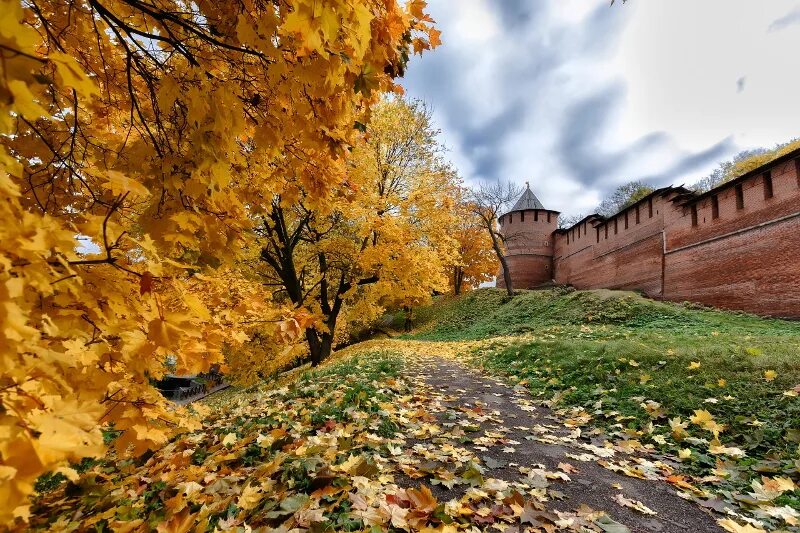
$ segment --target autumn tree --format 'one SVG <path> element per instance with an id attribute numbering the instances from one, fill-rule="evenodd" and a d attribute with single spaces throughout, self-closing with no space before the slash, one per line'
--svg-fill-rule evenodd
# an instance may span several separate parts
<path id="1" fill-rule="evenodd" d="M 458 263 L 452 267 L 452 278 L 451 283 L 454 295 L 459 295 L 466 290 L 474 289 L 482 283 L 491 281 L 497 273 L 497 258 L 493 249 L 490 237 L 478 224 L 466 224 L 458 230 L 455 236 L 459 244 L 458 253 Z"/>
<path id="2" fill-rule="evenodd" d="M 174 431 L 191 423 L 185 412 L 169 407 L 148 381 L 163 374 L 165 356 L 175 353 L 179 372 L 198 372 L 221 360 L 226 345 L 243 342 L 247 323 L 260 319 L 278 344 L 305 324 L 303 312 L 271 301 L 260 284 L 240 280 L 235 264 L 253 225 L 250 200 L 264 194 L 286 198 L 287 175 L 302 186 L 308 206 L 325 205 L 331 192 L 338 189 L 348 150 L 369 118 L 366 110 L 382 91 L 396 90 L 393 78 L 402 74 L 410 54 L 435 46 L 439 37 L 418 0 L 403 8 L 393 0 L 244 2 L 101 0 L 74 2 L 0 0 L 0 217 L 0 319 L 2 323 L 0 381 L 0 468 L 2 472 L 0 522 L 27 516 L 26 499 L 38 474 L 63 465 L 65 475 L 75 477 L 65 462 L 103 453 L 102 425 L 111 424 L 123 433 L 115 442 L 120 453 L 136 453 L 166 441 Z M 257 162 L 260 172 L 246 171 Z"/>
<path id="3" fill-rule="evenodd" d="M 692 188 L 697 192 L 705 192 L 736 178 L 777 158 L 800 147 L 800 139 L 794 139 L 787 142 L 777 144 L 773 149 L 759 148 L 741 151 L 730 160 L 720 163 L 710 174 L 699 180 Z"/>
<path id="4" fill-rule="evenodd" d="M 492 247 L 503 271 L 507 294 L 513 296 L 513 282 L 507 260 L 505 256 L 505 242 L 512 240 L 515 236 L 502 233 L 499 227 L 499 218 L 510 205 L 522 194 L 523 190 L 511 183 L 494 182 L 487 184 L 482 184 L 472 189 L 469 194 L 469 205 L 472 212 L 480 222 L 481 227 L 491 240 Z"/>
<path id="5" fill-rule="evenodd" d="M 375 316 L 387 305 L 415 305 L 428 299 L 434 290 L 443 291 L 447 285 L 445 270 L 455 252 L 455 242 L 448 230 L 453 212 L 456 175 L 442 159 L 442 150 L 428 110 L 422 103 L 388 99 L 375 105 L 366 135 L 355 145 L 340 183 L 332 188 L 329 200 L 325 205 L 314 204 L 302 181 L 293 180 L 294 192 L 271 196 L 260 215 L 257 231 L 262 243 L 259 255 L 266 284 L 274 288 L 276 300 L 284 299 L 297 308 L 308 308 L 318 319 L 305 332 L 311 364 L 316 366 L 330 354 L 342 310 L 347 306 L 361 308 L 361 315 Z"/>
<path id="6" fill-rule="evenodd" d="M 458 243 L 458 252 L 456 261 L 451 267 L 450 285 L 454 295 L 459 295 L 464 291 L 477 287 L 484 282 L 491 281 L 497 272 L 497 257 L 492 247 L 492 241 L 487 231 L 483 228 L 481 218 L 477 216 L 465 197 L 469 192 L 462 188 L 459 192 L 459 197 L 455 207 L 456 215 L 453 219 L 454 225 L 451 229 L 451 233 Z"/>
<path id="7" fill-rule="evenodd" d="M 641 181 L 632 181 L 619 186 L 606 197 L 602 201 L 595 211 L 602 216 L 609 217 L 632 205 L 654 191 L 654 188 Z"/>

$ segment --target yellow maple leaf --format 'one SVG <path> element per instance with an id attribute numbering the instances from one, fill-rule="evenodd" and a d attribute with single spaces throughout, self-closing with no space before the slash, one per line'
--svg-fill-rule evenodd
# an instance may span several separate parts
<path id="1" fill-rule="evenodd" d="M 715 455 L 727 455 L 731 457 L 740 458 L 744 457 L 747 454 L 741 448 L 735 447 L 728 447 L 723 445 L 717 440 L 710 442 L 709 449 L 709 453 Z"/>
<path id="2" fill-rule="evenodd" d="M 47 111 L 36 101 L 36 96 L 30 90 L 28 86 L 25 82 L 18 80 L 13 80 L 8 82 L 6 86 L 13 96 L 13 110 L 20 115 L 30 120 L 35 120 L 41 117 L 45 117 L 49 115 Z"/>
<path id="3" fill-rule="evenodd" d="M 779 494 L 785 492 L 795 490 L 796 486 L 792 479 L 785 477 L 766 478 L 762 475 L 762 479 L 764 487 L 772 491 L 778 492 Z"/>
<path id="4" fill-rule="evenodd" d="M 82 97 L 87 98 L 100 94 L 98 87 L 86 73 L 76 60 L 76 59 L 62 52 L 53 52 L 48 55 L 48 60 L 53 62 L 64 86 L 72 88 Z"/>
<path id="5" fill-rule="evenodd" d="M 713 421 L 714 419 L 713 415 L 709 411 L 705 410 L 694 410 L 694 414 L 690 417 L 690 421 L 694 424 L 701 426 L 703 426 L 709 422 Z"/>
<path id="6" fill-rule="evenodd" d="M 237 437 L 236 433 L 232 432 L 227 434 L 226 435 L 221 443 L 225 446 L 231 446 L 237 442 Z"/>
<path id="7" fill-rule="evenodd" d="M 106 175 L 107 179 L 106 183 L 113 194 L 118 195 L 130 192 L 137 196 L 145 197 L 150 195 L 150 191 L 146 187 L 136 180 L 127 176 L 120 172 L 113 170 L 107 170 Z"/>
<path id="8" fill-rule="evenodd" d="M 613 498 L 619 505 L 633 509 L 643 514 L 650 515 L 657 515 L 657 512 L 651 509 L 644 504 L 640 501 L 632 499 L 627 498 L 622 494 L 618 494 Z"/>
<path id="9" fill-rule="evenodd" d="M 679 441 L 686 437 L 689 434 L 685 431 L 688 426 L 688 422 L 684 422 L 680 417 L 675 417 L 677 418 L 670 419 L 669 423 L 671 430 L 672 435 L 675 440 Z"/>
<path id="10" fill-rule="evenodd" d="M 731 519 L 719 519 L 717 522 L 722 528 L 731 533 L 767 533 L 764 529 L 756 527 L 750 524 L 741 525 Z"/>
<path id="11" fill-rule="evenodd" d="M 237 506 L 243 509 L 247 510 L 255 508 L 262 499 L 264 495 L 260 487 L 248 485 L 243 490 L 237 501 Z"/>

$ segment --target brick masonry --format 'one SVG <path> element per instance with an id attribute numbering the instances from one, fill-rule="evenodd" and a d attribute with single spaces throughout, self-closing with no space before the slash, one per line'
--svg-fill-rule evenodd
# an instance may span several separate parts
<path id="1" fill-rule="evenodd" d="M 501 230 L 508 240 L 507 254 L 515 288 L 532 288 L 551 281 L 584 289 L 602 288 L 639 290 L 654 298 L 678 301 L 691 301 L 722 308 L 742 310 L 763 315 L 800 318 L 800 151 L 795 151 L 702 195 L 694 194 L 681 187 L 665 187 L 608 219 L 595 214 L 566 229 L 556 229 L 558 212 L 542 210 L 507 213 L 500 218 Z M 501 274 L 496 285 L 505 285 Z"/>

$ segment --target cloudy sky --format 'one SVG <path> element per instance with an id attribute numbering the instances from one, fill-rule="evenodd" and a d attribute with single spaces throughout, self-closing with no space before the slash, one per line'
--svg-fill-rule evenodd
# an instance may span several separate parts
<path id="1" fill-rule="evenodd" d="M 589 213 L 615 185 L 640 178 L 656 186 L 693 183 L 741 149 L 777 144 L 800 135 L 800 0 L 634 0 L 609 7 L 608 0 L 429 0 L 429 11 L 438 22 L 444 45 L 411 61 L 404 84 L 408 95 L 429 102 L 453 163 L 467 181 L 494 180 L 528 181 L 545 206 L 568 214 Z"/>

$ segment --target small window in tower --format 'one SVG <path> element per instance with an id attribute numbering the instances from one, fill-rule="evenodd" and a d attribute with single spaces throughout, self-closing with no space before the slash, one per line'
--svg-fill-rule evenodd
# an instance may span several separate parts
<path id="1" fill-rule="evenodd" d="M 698 224 L 698 214 L 697 205 L 695 204 L 691 206 L 691 214 L 692 226 L 697 226 Z"/>
<path id="2" fill-rule="evenodd" d="M 719 218 L 719 204 L 718 197 L 714 194 L 711 198 L 712 215 L 712 219 L 715 219 Z"/>
<path id="3" fill-rule="evenodd" d="M 567 236 L 567 244 L 570 244 L 570 235 L 568 231 Z"/>
<path id="4" fill-rule="evenodd" d="M 635 223 L 638 224 L 640 223 L 640 210 L 638 205 L 636 206 Z"/>
<path id="5" fill-rule="evenodd" d="M 596 229 L 596 240 L 598 244 L 600 240 L 600 231 L 599 227 L 597 228 Z"/>
<path id="6" fill-rule="evenodd" d="M 605 229 L 605 239 L 608 239 L 608 225 L 607 223 L 604 225 Z"/>
<path id="7" fill-rule="evenodd" d="M 513 221 L 513 215 L 509 214 L 508 217 L 508 221 L 510 225 Z"/>
<path id="8" fill-rule="evenodd" d="M 534 221 L 538 221 L 539 217 L 538 218 L 539 213 L 538 211 L 534 211 Z"/>
<path id="9" fill-rule="evenodd" d="M 653 201 L 652 197 L 648 199 L 649 217 L 650 218 L 654 217 L 653 216 Z"/>
<path id="10" fill-rule="evenodd" d="M 744 201 L 743 188 L 742 184 L 735 185 L 736 205 L 737 209 L 744 209 Z"/>
<path id="11" fill-rule="evenodd" d="M 520 217 L 520 221 L 523 222 L 524 222 L 525 218 L 525 211 L 521 211 Z"/>
<path id="12" fill-rule="evenodd" d="M 547 214 L 547 222 L 550 223 L 551 221 L 551 214 L 549 211 Z"/>
<path id="13" fill-rule="evenodd" d="M 625 229 L 627 229 L 629 228 L 628 211 L 626 211 L 625 214 Z"/>
<path id="14" fill-rule="evenodd" d="M 614 233 L 615 235 L 618 234 L 618 220 L 616 217 L 614 220 Z"/>
<path id="15" fill-rule="evenodd" d="M 773 184 L 770 170 L 763 174 L 764 194 L 764 199 L 768 199 L 773 197 Z"/>

